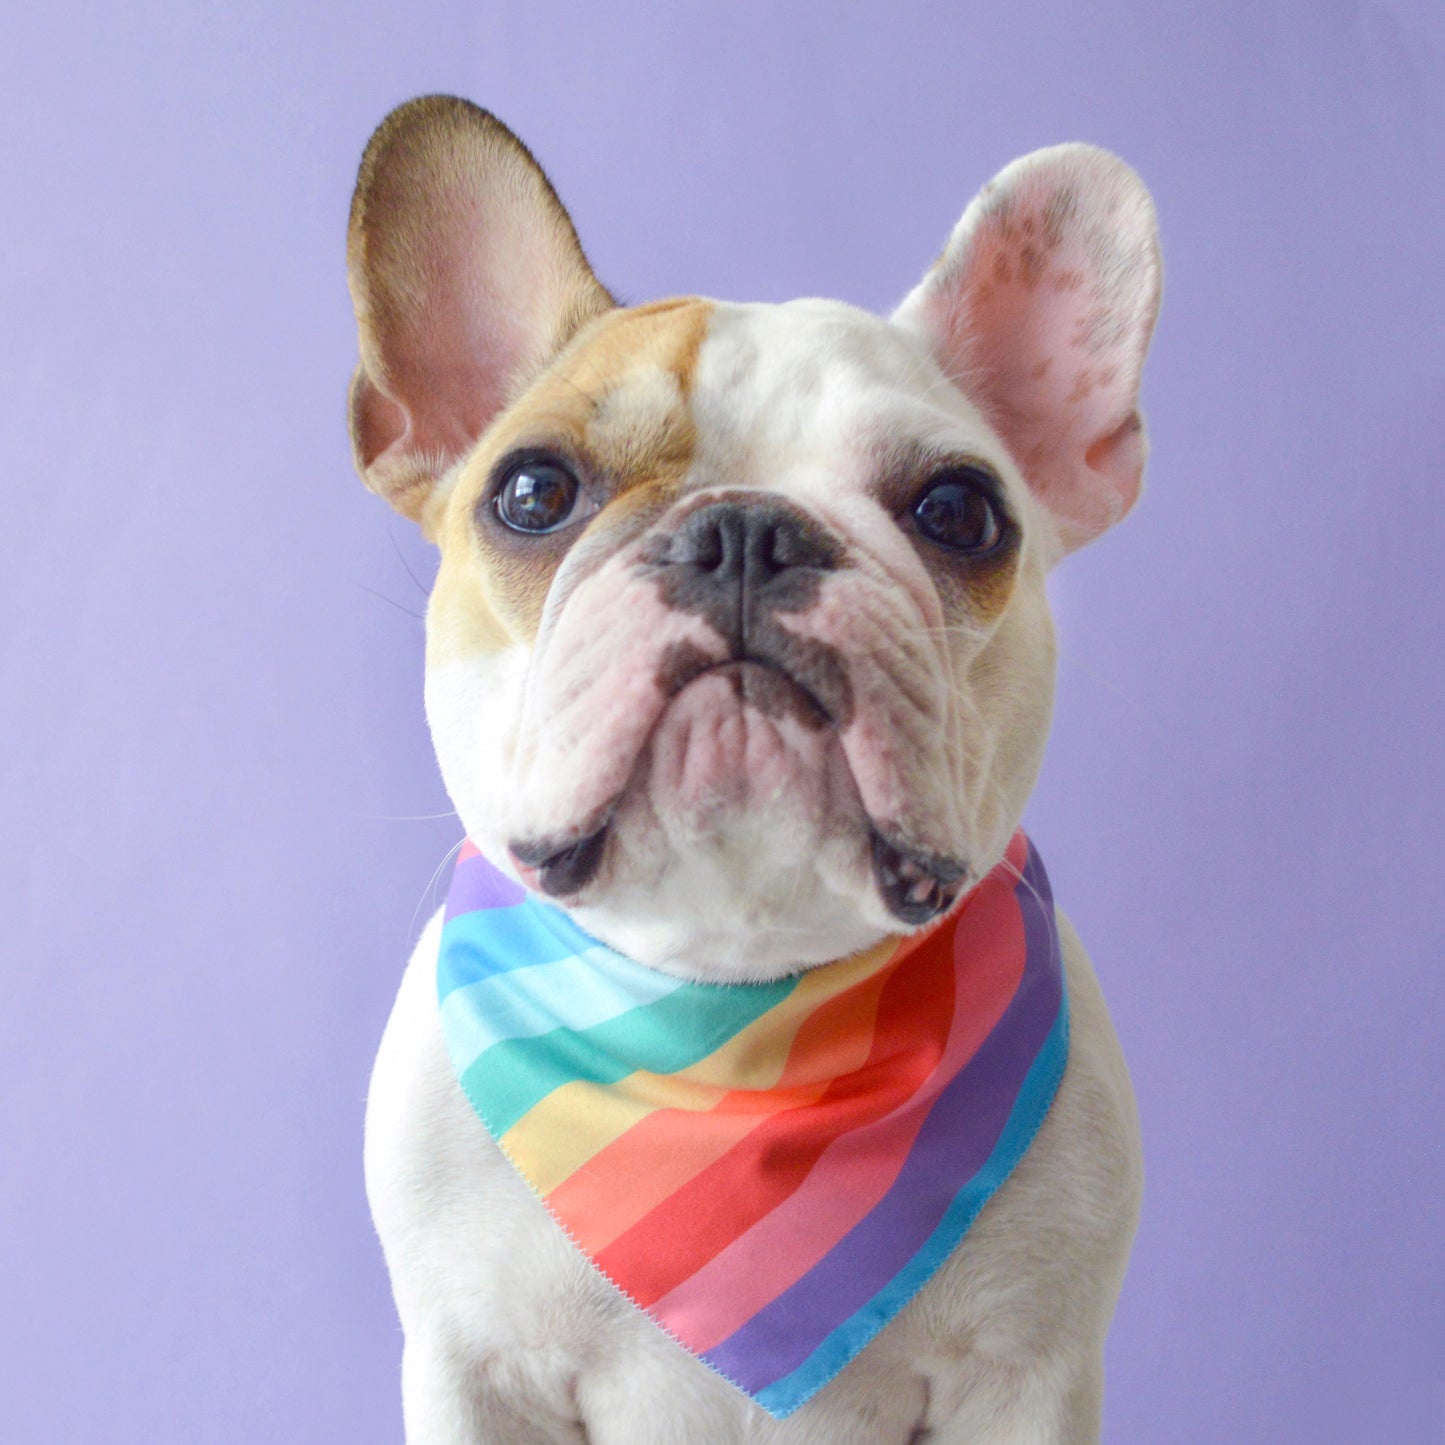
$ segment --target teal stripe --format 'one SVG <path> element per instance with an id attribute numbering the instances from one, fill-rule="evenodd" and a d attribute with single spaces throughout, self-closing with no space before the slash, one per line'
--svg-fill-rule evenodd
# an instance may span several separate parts
<path id="1" fill-rule="evenodd" d="M 599 945 L 579 954 L 493 974 L 453 989 L 441 1001 L 441 1018 L 448 1049 L 457 1072 L 462 1074 L 489 1048 L 507 1039 L 533 1037 L 557 1028 L 573 1030 L 592 1028 L 641 1004 L 647 1004 L 685 986 L 682 980 L 648 969 L 644 978 L 618 978 L 609 968 L 611 951 Z"/>
<path id="2" fill-rule="evenodd" d="M 512 969 L 562 960 L 573 954 L 605 948 L 557 909 L 535 904 L 530 899 L 510 907 L 480 910 L 455 916 L 445 924 L 439 953 L 438 996 L 442 999 L 457 988 Z"/>
<path id="3" fill-rule="evenodd" d="M 683 984 L 665 996 L 593 1027 L 573 1032 L 558 1028 L 530 1038 L 505 1040 L 488 1049 L 462 1074 L 461 1083 L 494 1137 L 499 1138 L 544 1097 L 573 1080 L 612 1085 L 637 1069 L 660 1074 L 673 1073 L 703 1059 L 797 988 L 797 975 L 773 983 L 741 986 Z"/>
<path id="4" fill-rule="evenodd" d="M 1062 1079 L 1068 1056 L 1068 1008 L 1065 994 L 1055 1021 L 1025 1079 L 1004 1129 L 988 1159 L 960 1191 L 931 1235 L 890 1283 L 862 1307 L 830 1332 L 799 1367 L 757 1392 L 752 1398 L 774 1417 L 785 1418 L 833 1378 L 935 1273 L 971 1226 L 975 1218 L 1027 1151 L 1048 1111 Z"/>

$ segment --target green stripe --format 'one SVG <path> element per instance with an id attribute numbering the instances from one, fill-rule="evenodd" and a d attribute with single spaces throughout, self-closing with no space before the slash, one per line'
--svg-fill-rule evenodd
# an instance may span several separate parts
<path id="1" fill-rule="evenodd" d="M 797 975 L 771 984 L 752 984 L 742 987 L 691 984 L 653 1002 L 632 1009 L 592 1028 L 574 1031 L 561 1028 L 529 1038 L 503 1040 L 489 1048 L 460 1076 L 463 1087 L 494 1137 L 498 1139 L 543 1098 L 566 1083 L 582 1080 L 609 1086 L 637 1070 L 661 1074 L 674 1073 L 706 1057 L 763 1014 L 780 1003 L 798 986 Z"/>

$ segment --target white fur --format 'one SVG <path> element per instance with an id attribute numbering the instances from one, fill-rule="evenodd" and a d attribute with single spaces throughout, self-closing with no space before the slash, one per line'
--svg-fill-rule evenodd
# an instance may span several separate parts
<path id="1" fill-rule="evenodd" d="M 412 1445 L 571 1440 L 639 1445 L 655 1442 L 907 1442 L 927 1427 L 930 1441 L 1082 1443 L 1097 1438 L 1101 1348 L 1137 1212 L 1139 1152 L 1130 1086 L 1089 963 L 1066 929 L 1073 1037 L 1066 1079 L 1038 1140 L 951 1261 L 852 1366 L 788 1422 L 774 1421 L 665 1337 L 582 1261 L 490 1141 L 458 1088 L 440 1038 L 435 997 L 436 919 L 414 954 L 378 1058 L 367 1121 L 367 1180 L 407 1339 L 404 1385 Z M 915 751 L 928 764 L 912 786 L 935 808 L 940 837 L 990 864 L 1001 854 L 1034 778 L 1049 706 L 1053 648 L 1038 557 L 1025 556 L 1017 595 L 994 628 L 966 638 L 947 628 L 913 551 L 867 493 L 881 446 L 905 436 L 969 453 L 998 469 L 1020 514 L 1041 523 L 1006 451 L 914 339 L 836 302 L 720 309 L 699 362 L 695 407 L 698 487 L 768 486 L 813 511 L 850 542 L 872 584 L 852 594 L 860 609 L 829 622 L 825 607 L 797 622 L 823 634 L 882 619 L 874 655 L 854 640 L 859 673 L 908 665 L 907 687 L 952 677 L 953 699 L 921 719 Z M 592 680 L 616 699 L 637 653 L 649 664 L 668 621 L 604 568 L 571 594 L 561 616 L 549 616 L 538 648 L 450 663 L 428 675 L 428 710 L 447 782 L 469 832 L 505 864 L 505 837 L 539 794 L 563 809 L 598 771 L 583 738 L 567 771 L 567 749 L 552 749 L 535 774 L 495 763 L 519 728 L 554 737 L 568 708 L 588 708 Z M 634 957 L 695 976 L 724 974 L 746 955 L 758 972 L 777 972 L 798 942 L 772 917 L 746 926 L 742 899 L 757 905 L 757 877 L 782 875 L 778 914 L 806 932 L 817 957 L 836 957 L 887 932 L 855 836 L 837 850 L 836 875 L 813 865 L 833 819 L 794 820 L 819 831 L 800 840 L 769 820 L 738 853 L 691 858 L 654 829 L 658 871 L 618 884 L 600 906 L 575 910 L 584 925 Z M 990 648 L 1008 685 L 967 706 L 970 663 Z M 988 766 L 1022 709 L 1028 745 L 1005 767 Z M 569 652 L 568 614 L 586 643 Z"/>

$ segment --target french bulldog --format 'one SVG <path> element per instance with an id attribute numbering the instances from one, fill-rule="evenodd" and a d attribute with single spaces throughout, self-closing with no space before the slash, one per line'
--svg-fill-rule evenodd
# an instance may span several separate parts
<path id="1" fill-rule="evenodd" d="M 1038 151 L 1007 166 L 969 205 L 938 258 L 888 319 L 828 299 L 740 305 L 692 297 L 624 307 L 596 279 L 556 192 L 523 144 L 494 116 L 460 99 L 432 95 L 392 111 L 366 146 L 351 208 L 347 264 L 361 341 L 349 419 L 360 476 L 440 549 L 426 620 L 426 710 L 441 771 L 467 837 L 499 874 L 638 966 L 693 983 L 752 986 L 800 975 L 950 918 L 1003 860 L 1039 768 L 1052 705 L 1056 647 L 1044 582 L 1053 564 L 1124 516 L 1139 495 L 1146 447 L 1137 394 L 1162 282 L 1153 206 L 1138 176 L 1110 153 L 1078 143 Z M 1142 1160 L 1131 1085 L 1092 967 L 1066 919 L 1056 919 L 1071 1020 L 1063 1079 L 1032 1144 L 953 1252 L 884 1329 L 802 1407 L 778 1419 L 668 1336 L 579 1252 L 482 1126 L 449 1061 L 437 1014 L 438 914 L 408 963 L 371 1078 L 365 1137 L 366 1184 L 404 1331 L 402 1395 L 410 1445 L 531 1442 L 1080 1445 L 1100 1435 L 1103 1346 L 1138 1215 Z"/>

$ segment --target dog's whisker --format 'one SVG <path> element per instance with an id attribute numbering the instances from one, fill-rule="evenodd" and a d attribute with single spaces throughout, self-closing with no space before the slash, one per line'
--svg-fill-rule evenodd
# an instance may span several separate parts
<path id="1" fill-rule="evenodd" d="M 393 531 L 388 527 L 387 535 L 399 561 L 424 598 L 430 599 L 430 590 L 416 575 L 400 546 Z"/>
<path id="2" fill-rule="evenodd" d="M 464 836 L 449 848 L 434 870 L 415 907 L 409 924 L 408 937 L 414 936 L 418 919 L 429 898 L 434 901 L 436 885 L 443 872 L 455 858 L 467 840 Z"/>
<path id="3" fill-rule="evenodd" d="M 372 822 L 433 821 L 459 817 L 454 809 L 443 812 L 424 815 L 385 815 L 368 813 L 355 815 L 366 821 Z"/>
<path id="4" fill-rule="evenodd" d="M 416 612 L 383 593 L 363 583 L 354 581 L 352 585 L 369 594 L 408 616 L 416 620 L 425 622 L 424 614 Z"/>
<path id="5" fill-rule="evenodd" d="M 1024 874 L 1020 869 L 1005 857 L 999 865 L 1007 876 L 1011 877 L 1017 884 L 1025 888 L 1033 898 L 1041 911 L 1053 919 L 1053 909 L 1040 894 L 1035 886 Z"/>

